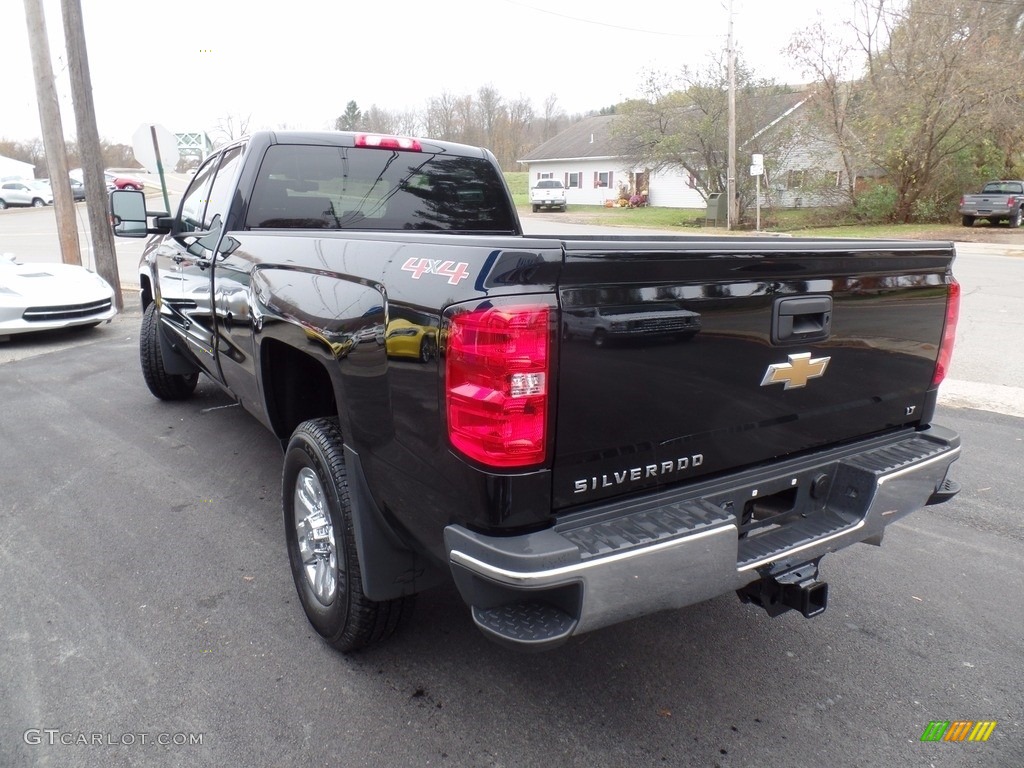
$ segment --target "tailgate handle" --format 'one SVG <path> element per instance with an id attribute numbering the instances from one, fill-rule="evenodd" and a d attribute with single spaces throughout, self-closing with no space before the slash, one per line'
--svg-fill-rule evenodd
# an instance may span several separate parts
<path id="1" fill-rule="evenodd" d="M 773 307 L 772 330 L 772 343 L 777 344 L 816 342 L 827 339 L 830 334 L 832 314 L 832 298 L 828 296 L 814 296 L 812 297 L 789 297 L 777 299 Z"/>

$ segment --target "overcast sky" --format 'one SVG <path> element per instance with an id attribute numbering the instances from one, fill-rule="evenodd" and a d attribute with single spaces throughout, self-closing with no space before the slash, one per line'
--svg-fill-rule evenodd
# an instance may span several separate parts
<path id="1" fill-rule="evenodd" d="M 352 99 L 364 110 L 374 104 L 391 111 L 423 110 L 430 98 L 446 91 L 460 97 L 491 84 L 504 99 L 529 98 L 539 113 L 551 93 L 568 114 L 592 111 L 638 94 L 644 70 L 677 71 L 685 65 L 702 67 L 711 51 L 724 49 L 728 26 L 728 0 L 418 0 L 292 0 L 282 3 L 238 3 L 225 0 L 82 0 L 98 127 L 103 139 L 131 144 L 131 135 L 141 124 L 158 123 L 175 132 L 214 129 L 227 114 L 251 116 L 250 130 L 275 127 L 327 129 Z M 827 23 L 839 25 L 849 5 L 841 0 L 733 0 L 736 41 L 743 57 L 762 76 L 793 84 L 802 80 L 781 52 L 794 32 L 812 22 L 820 8 Z M 0 0 L 0 49 L 4 68 L 0 77 L 0 138 L 23 140 L 41 136 L 23 0 Z M 43 0 L 66 135 L 74 135 L 74 116 L 70 97 L 59 0 Z"/>

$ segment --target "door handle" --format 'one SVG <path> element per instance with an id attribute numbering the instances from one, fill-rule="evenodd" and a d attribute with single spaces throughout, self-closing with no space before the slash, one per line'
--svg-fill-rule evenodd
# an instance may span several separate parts
<path id="1" fill-rule="evenodd" d="M 777 299 L 773 307 L 771 336 L 773 344 L 786 344 L 807 343 L 826 340 L 830 337 L 833 304 L 831 296 L 798 296 Z"/>

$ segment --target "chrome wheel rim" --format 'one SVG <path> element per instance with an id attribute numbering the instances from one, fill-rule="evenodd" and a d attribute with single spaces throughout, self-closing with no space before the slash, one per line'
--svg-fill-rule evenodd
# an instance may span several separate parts
<path id="1" fill-rule="evenodd" d="M 326 512 L 327 502 L 323 487 L 316 473 L 310 467 L 303 467 L 296 478 L 294 497 L 294 520 L 302 567 L 308 586 L 319 603 L 326 606 L 331 604 L 336 596 L 338 585 L 338 554 L 333 527 Z"/>

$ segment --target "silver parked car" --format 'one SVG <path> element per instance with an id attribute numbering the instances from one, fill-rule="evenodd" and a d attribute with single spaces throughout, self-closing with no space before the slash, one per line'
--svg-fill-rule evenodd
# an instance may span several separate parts
<path id="1" fill-rule="evenodd" d="M 3 182 L 0 186 L 0 211 L 10 206 L 26 206 L 41 207 L 53 204 L 53 193 L 48 185 L 32 180 L 15 180 Z"/>

